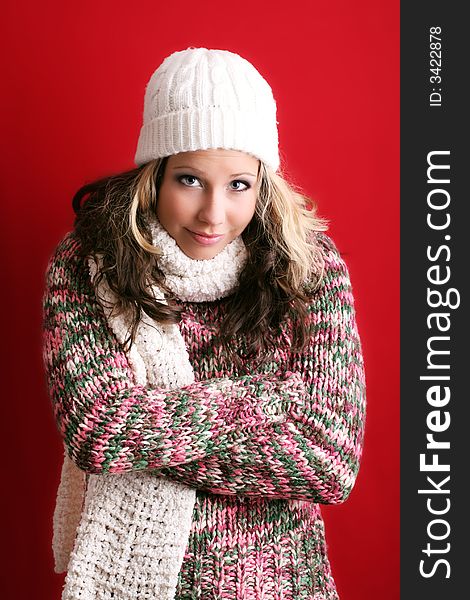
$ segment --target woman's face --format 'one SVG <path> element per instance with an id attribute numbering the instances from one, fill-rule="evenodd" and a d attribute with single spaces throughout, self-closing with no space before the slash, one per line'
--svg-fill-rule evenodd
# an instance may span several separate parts
<path id="1" fill-rule="evenodd" d="M 170 156 L 167 162 L 157 202 L 157 216 L 161 224 L 186 255 L 194 259 L 212 259 L 243 231 L 253 217 L 257 198 L 257 183 L 259 160 L 243 152 L 233 150 L 217 149 L 186 152 Z"/>

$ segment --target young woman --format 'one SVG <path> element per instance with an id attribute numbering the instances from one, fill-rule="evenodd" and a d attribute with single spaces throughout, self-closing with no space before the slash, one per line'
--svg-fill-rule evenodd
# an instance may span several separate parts
<path id="1" fill-rule="evenodd" d="M 168 56 L 151 77 L 145 93 L 144 118 L 135 158 L 137 168 L 84 186 L 75 195 L 76 226 L 59 245 L 48 267 L 44 309 L 44 358 L 54 412 L 64 444 L 64 462 L 55 513 L 53 543 L 57 572 L 67 571 L 62 598 L 119 599 L 302 599 L 329 600 L 338 598 L 327 554 L 320 505 L 344 502 L 354 485 L 362 449 L 365 409 L 363 364 L 347 267 L 304 196 L 281 177 L 275 104 L 270 86 L 249 62 L 229 51 L 192 48 Z"/>

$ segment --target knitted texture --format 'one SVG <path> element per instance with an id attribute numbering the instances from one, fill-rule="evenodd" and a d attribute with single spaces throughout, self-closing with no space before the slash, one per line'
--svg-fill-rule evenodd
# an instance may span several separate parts
<path id="1" fill-rule="evenodd" d="M 75 542 L 76 533 L 81 517 L 84 503 L 86 483 L 86 473 L 78 468 L 68 455 L 64 444 L 64 456 L 53 519 L 53 538 L 52 543 L 54 558 L 54 571 L 60 573 L 66 571 Z"/>
<path id="2" fill-rule="evenodd" d="M 244 151 L 262 160 L 276 172 L 279 166 L 278 136 L 276 116 L 276 105 L 270 86 L 252 64 L 237 54 L 228 51 L 202 48 L 189 48 L 174 53 L 167 57 L 152 75 L 146 87 L 144 102 L 143 124 L 139 136 L 135 159 L 136 165 L 141 165 L 153 159 L 188 151 L 222 148 Z"/>
<path id="3" fill-rule="evenodd" d="M 188 486 L 153 476 L 147 472 L 121 474 L 90 475 L 83 512 L 74 545 L 62 596 L 63 600 L 73 600 L 78 597 L 94 599 L 112 596 L 122 598 L 158 598 L 170 600 L 174 597 L 177 577 L 187 542 L 195 498 L 195 490 Z M 178 327 L 174 324 L 162 325 L 155 323 L 144 314 L 129 354 L 129 361 L 132 366 L 137 383 L 164 386 L 175 388 L 194 382 L 194 374 Z M 126 314 L 114 314 L 113 307 L 117 298 L 103 279 L 99 285 L 97 297 L 101 300 L 109 324 L 120 343 L 124 343 L 129 330 L 130 324 Z M 60 487 L 77 489 L 71 468 L 68 478 L 61 481 Z M 90 275 L 95 278 L 99 266 L 90 258 Z M 165 302 L 163 292 L 155 287 L 153 294 L 158 300 Z M 65 541 L 72 537 L 69 532 Z M 61 555 L 60 548 L 54 552 Z"/>
<path id="4" fill-rule="evenodd" d="M 180 326 L 196 381 L 178 391 L 137 385 L 125 353 L 108 325 L 92 288 L 86 262 L 78 256 L 79 242 L 71 233 L 60 243 L 49 265 L 44 306 L 44 358 L 55 416 L 70 457 L 80 469 L 92 474 L 121 473 L 147 470 L 198 489 L 190 533 L 178 581 L 175 599 L 211 598 L 259 600 L 263 598 L 333 600 L 338 597 L 327 556 L 323 523 L 318 503 L 336 504 L 347 499 L 357 476 L 362 449 L 365 412 L 364 370 L 347 267 L 326 235 L 317 236 L 325 252 L 325 274 L 319 289 L 312 294 L 308 305 L 309 344 L 302 354 L 291 352 L 292 326 L 289 318 L 279 327 L 273 357 L 264 367 L 253 370 L 246 361 L 246 373 L 234 372 L 233 364 L 222 349 L 218 332 L 226 310 L 226 300 L 199 303 L 181 302 L 183 312 Z M 241 339 L 236 349 L 243 360 L 245 350 Z M 73 375 L 67 367 L 71 358 L 76 366 Z"/>
<path id="5" fill-rule="evenodd" d="M 73 550 L 67 568 L 62 600 L 101 600 L 114 599 L 170 600 L 175 597 L 178 573 L 182 563 L 191 525 L 195 490 L 188 486 L 159 477 L 151 476 L 146 470 L 133 473 L 97 475 L 89 475 L 84 506 Z"/>

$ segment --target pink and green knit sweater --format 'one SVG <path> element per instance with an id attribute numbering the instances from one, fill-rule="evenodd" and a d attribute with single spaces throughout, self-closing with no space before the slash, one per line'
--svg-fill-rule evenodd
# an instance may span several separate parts
<path id="1" fill-rule="evenodd" d="M 212 302 L 180 303 L 184 310 L 179 327 L 188 351 L 196 382 L 176 391 L 137 386 L 127 357 L 108 324 L 91 284 L 87 262 L 79 256 L 79 240 L 70 232 L 59 245 L 48 266 L 44 310 L 44 360 L 56 422 L 70 457 L 86 473 L 119 473 L 147 469 L 198 489 L 190 534 L 178 580 L 176 599 L 271 600 L 332 600 L 338 598 L 327 554 L 324 527 L 319 505 L 345 502 L 355 483 L 362 450 L 365 414 L 365 383 L 361 346 L 355 320 L 354 303 L 347 268 L 331 240 L 324 233 L 317 236 L 325 252 L 325 272 L 320 289 L 310 295 L 309 310 L 310 342 L 302 354 L 291 352 L 291 327 L 288 319 L 278 328 L 274 356 L 263 368 L 253 369 L 247 361 L 244 372 L 237 372 L 222 348 L 217 331 L 226 311 L 227 299 Z M 241 342 L 238 355 L 245 356 Z"/>

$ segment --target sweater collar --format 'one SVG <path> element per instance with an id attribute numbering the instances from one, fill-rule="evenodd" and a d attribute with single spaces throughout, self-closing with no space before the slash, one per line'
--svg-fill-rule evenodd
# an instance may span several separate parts
<path id="1" fill-rule="evenodd" d="M 153 245 L 161 250 L 162 256 L 158 258 L 158 264 L 165 276 L 165 282 L 178 299 L 185 301 L 194 302 L 213 301 L 230 295 L 237 288 L 241 272 L 246 265 L 247 257 L 247 250 L 240 234 L 212 259 L 204 260 L 198 260 L 188 257 L 179 247 L 176 242 L 163 227 L 156 218 L 150 225 L 152 235 Z"/>

